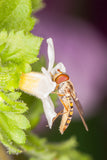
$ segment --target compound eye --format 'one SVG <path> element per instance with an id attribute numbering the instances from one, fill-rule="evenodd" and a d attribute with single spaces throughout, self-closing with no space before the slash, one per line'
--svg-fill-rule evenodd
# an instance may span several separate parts
<path id="1" fill-rule="evenodd" d="M 55 80 L 56 83 L 59 84 L 65 81 L 69 80 L 69 76 L 65 74 L 60 74 Z"/>

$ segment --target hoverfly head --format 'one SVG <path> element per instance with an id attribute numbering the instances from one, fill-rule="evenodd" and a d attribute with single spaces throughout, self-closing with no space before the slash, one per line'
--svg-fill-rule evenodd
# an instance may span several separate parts
<path id="1" fill-rule="evenodd" d="M 57 73 L 55 73 L 55 75 L 53 77 L 53 81 L 54 81 L 58 84 L 59 84 L 65 81 L 69 80 L 69 76 L 66 74 L 62 72 L 58 69 L 57 68 Z"/>

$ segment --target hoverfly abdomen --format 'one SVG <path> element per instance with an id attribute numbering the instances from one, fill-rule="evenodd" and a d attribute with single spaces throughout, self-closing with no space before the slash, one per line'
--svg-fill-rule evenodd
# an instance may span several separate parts
<path id="1" fill-rule="evenodd" d="M 72 118 L 73 112 L 73 103 L 71 102 L 70 104 L 69 111 L 65 111 L 67 110 L 64 108 L 64 112 L 65 112 L 63 115 L 60 126 L 60 133 L 63 134 L 65 130 L 66 130 L 70 123 Z M 66 114 L 66 112 L 67 112 L 67 113 Z"/>

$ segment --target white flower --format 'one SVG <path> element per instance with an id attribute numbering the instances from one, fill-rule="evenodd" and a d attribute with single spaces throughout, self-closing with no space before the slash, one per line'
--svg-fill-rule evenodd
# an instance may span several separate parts
<path id="1" fill-rule="evenodd" d="M 48 48 L 48 55 L 49 61 L 48 70 L 47 70 L 43 67 L 41 68 L 42 72 L 43 73 L 32 72 L 24 74 L 20 77 L 19 88 L 25 92 L 35 96 L 41 99 L 42 101 L 45 114 L 46 117 L 48 122 L 49 128 L 53 127 L 52 126 L 52 121 L 55 116 L 56 118 L 57 113 L 54 110 L 54 106 L 52 101 L 49 95 L 51 93 L 55 90 L 56 86 L 56 83 L 52 81 L 51 73 L 52 74 L 54 75 L 57 71 L 57 69 L 59 69 L 63 72 L 65 72 L 66 71 L 64 65 L 61 63 L 59 63 L 53 68 L 54 63 L 55 59 L 54 47 L 53 42 L 51 38 L 49 38 L 48 40 L 47 38 Z"/>
<path id="2" fill-rule="evenodd" d="M 47 71 L 44 67 L 41 68 L 43 69 L 41 69 L 44 75 L 49 79 L 50 79 L 51 82 L 52 80 L 51 74 L 54 75 L 57 71 L 57 69 L 60 69 L 60 71 L 65 72 L 66 72 L 65 66 L 61 63 L 58 63 L 53 69 L 55 59 L 55 55 L 53 42 L 52 38 L 48 38 L 50 39 L 47 39 L 48 46 L 47 50 L 49 62 L 48 69 Z M 50 129 L 52 125 L 52 121 L 55 116 L 56 116 L 54 110 L 54 106 L 49 96 L 45 97 L 45 99 L 42 99 L 44 110 L 46 117 L 48 121 L 48 122 Z M 48 87 L 50 86 L 45 86 Z"/>

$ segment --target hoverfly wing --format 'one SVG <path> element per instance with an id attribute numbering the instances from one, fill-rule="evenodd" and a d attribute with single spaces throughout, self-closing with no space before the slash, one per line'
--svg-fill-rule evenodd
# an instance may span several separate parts
<path id="1" fill-rule="evenodd" d="M 75 98 L 71 95 L 75 104 L 76 104 L 77 109 L 79 113 L 81 119 L 86 130 L 87 131 L 88 131 L 88 127 L 84 119 L 83 114 L 84 113 L 81 105 L 77 97 Z"/>
<path id="2" fill-rule="evenodd" d="M 82 115 L 84 115 L 84 112 L 81 104 L 78 98 L 73 98 L 73 100 L 76 105 L 76 107 L 77 105 Z"/>

